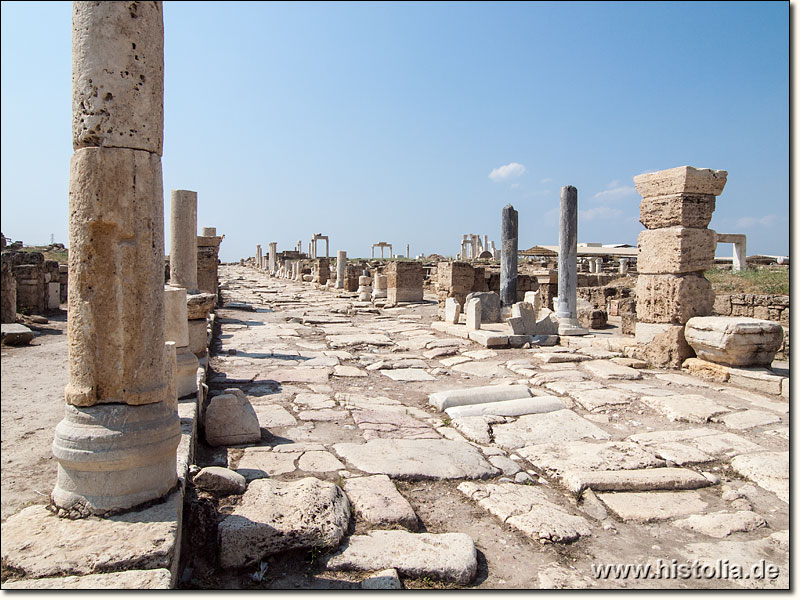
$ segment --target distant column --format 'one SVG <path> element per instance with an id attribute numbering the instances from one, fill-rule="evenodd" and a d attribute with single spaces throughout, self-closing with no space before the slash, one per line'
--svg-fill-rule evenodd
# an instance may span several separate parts
<path id="1" fill-rule="evenodd" d="M 558 309 L 556 315 L 559 320 L 559 335 L 582 335 L 588 332 L 579 326 L 577 319 L 577 189 L 573 186 L 565 186 L 561 188 L 560 204 L 559 254 L 558 277 Z"/>
<path id="2" fill-rule="evenodd" d="M 410 246 L 408 243 L 406 246 L 406 258 L 409 258 L 410 260 Z"/>
<path id="3" fill-rule="evenodd" d="M 271 275 L 274 275 L 277 267 L 276 259 L 277 257 L 277 242 L 271 242 L 269 245 L 269 271 Z"/>
<path id="4" fill-rule="evenodd" d="M 346 251 L 342 250 L 337 252 L 337 270 L 336 289 L 344 289 L 345 280 L 346 272 L 346 266 L 347 260 L 346 256 Z"/>
<path id="5" fill-rule="evenodd" d="M 502 209 L 501 242 L 501 258 L 500 287 L 501 305 L 509 307 L 516 303 L 517 299 L 518 259 L 518 213 L 510 203 Z"/>
<path id="6" fill-rule="evenodd" d="M 191 293 L 197 291 L 197 192 L 185 190 L 171 190 L 170 284 L 177 287 L 182 287 Z"/>
<path id="7" fill-rule="evenodd" d="M 256 248 L 256 255 L 255 260 L 256 264 L 256 268 L 261 269 L 263 261 L 262 258 L 262 249 L 260 243 Z"/>

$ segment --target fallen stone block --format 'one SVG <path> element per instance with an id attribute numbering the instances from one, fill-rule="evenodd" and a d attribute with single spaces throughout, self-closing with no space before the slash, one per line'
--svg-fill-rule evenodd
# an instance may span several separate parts
<path id="1" fill-rule="evenodd" d="M 443 411 L 451 407 L 519 399 L 532 397 L 530 390 L 527 386 L 519 385 L 496 385 L 446 391 L 433 393 L 429 397 L 429 403 L 438 410 Z"/>
<path id="2" fill-rule="evenodd" d="M 198 489 L 215 493 L 220 495 L 241 494 L 246 490 L 246 482 L 245 477 L 235 471 L 223 467 L 215 466 L 209 466 L 201 469 L 193 478 L 193 482 Z"/>
<path id="3" fill-rule="evenodd" d="M 496 332 L 484 330 L 471 330 L 468 335 L 469 339 L 488 348 L 499 347 L 503 347 L 509 345 L 509 336 L 500 334 Z"/>
<path id="4" fill-rule="evenodd" d="M 261 436 L 258 418 L 252 406 L 242 391 L 237 388 L 228 388 L 222 394 L 213 397 L 205 411 L 204 421 L 206 441 L 212 446 L 243 444 L 260 441 Z"/>
<path id="5" fill-rule="evenodd" d="M 768 366 L 774 359 L 776 353 L 783 342 L 783 328 L 776 322 L 745 317 L 695 317 L 687 320 L 684 334 L 687 342 L 691 345 L 699 358 L 715 363 L 732 366 Z"/>
<path id="6" fill-rule="evenodd" d="M 13 323 L 4 323 L 0 324 L 1 340 L 3 345 L 14 346 L 26 345 L 35 338 L 33 331 L 24 325 Z"/>
<path id="7" fill-rule="evenodd" d="M 374 571 L 393 568 L 405 576 L 420 578 L 426 577 L 466 585 L 473 579 L 477 570 L 477 553 L 472 537 L 462 533 L 428 534 L 417 534 L 399 530 L 393 531 L 377 531 L 369 531 L 366 535 L 354 535 L 348 539 L 341 550 L 326 560 L 325 567 L 331 570 L 360 571 Z"/>
<path id="8" fill-rule="evenodd" d="M 232 513 L 220 522 L 218 527 L 220 550 L 219 559 L 221 568 L 237 568 L 253 564 L 266 556 L 290 550 L 315 547 L 324 548 L 336 547 L 346 532 L 350 516 L 349 504 L 342 490 L 332 483 L 309 477 L 293 482 L 279 482 L 268 479 L 253 481 Z"/>

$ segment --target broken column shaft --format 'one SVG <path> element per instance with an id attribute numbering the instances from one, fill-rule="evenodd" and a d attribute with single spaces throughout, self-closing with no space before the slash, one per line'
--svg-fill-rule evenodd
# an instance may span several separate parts
<path id="1" fill-rule="evenodd" d="M 556 314 L 559 321 L 559 335 L 581 335 L 588 332 L 579 326 L 577 317 L 577 189 L 573 186 L 565 186 L 561 188 L 560 199 L 559 248 L 558 283 L 558 306 Z"/>
<path id="2" fill-rule="evenodd" d="M 185 288 L 190 293 L 197 292 L 197 193 L 189 190 L 171 190 L 170 250 L 170 282 L 173 286 Z"/>
<path id="3" fill-rule="evenodd" d="M 501 306 L 511 307 L 517 301 L 518 257 L 518 212 L 509 204 L 504 207 L 502 211 L 501 240 L 500 290 Z"/>

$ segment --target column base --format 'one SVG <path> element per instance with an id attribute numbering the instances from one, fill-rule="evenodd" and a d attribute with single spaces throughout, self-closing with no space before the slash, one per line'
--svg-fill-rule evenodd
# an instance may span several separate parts
<path id="1" fill-rule="evenodd" d="M 576 318 L 559 318 L 558 335 L 561 336 L 574 336 L 585 335 L 589 334 L 588 330 L 580 326 Z"/>
<path id="2" fill-rule="evenodd" d="M 57 483 L 50 497 L 56 507 L 86 515 L 99 515 L 125 510 L 166 495 L 177 484 L 176 451 L 180 438 L 180 421 L 176 411 L 163 402 L 136 406 L 120 404 L 107 404 L 88 407 L 67 406 L 64 419 L 56 426 L 53 453 L 58 461 Z"/>

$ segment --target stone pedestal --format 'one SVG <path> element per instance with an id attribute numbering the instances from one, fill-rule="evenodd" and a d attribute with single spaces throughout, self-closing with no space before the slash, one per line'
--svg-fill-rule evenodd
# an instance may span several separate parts
<path id="1" fill-rule="evenodd" d="M 170 285 L 184 288 L 189 292 L 198 291 L 197 272 L 197 192 L 185 190 L 171 190 L 170 263 Z"/>
<path id="2" fill-rule="evenodd" d="M 501 240 L 501 265 L 500 298 L 502 307 L 511 307 L 517 300 L 518 258 L 518 212 L 509 204 L 502 209 Z"/>
<path id="3" fill-rule="evenodd" d="M 219 260 L 218 256 L 220 243 L 225 236 L 216 236 L 216 228 L 203 228 L 203 234 L 213 231 L 214 235 L 205 235 L 197 236 L 196 240 L 197 250 L 197 286 L 200 291 L 216 295 L 218 291 L 218 270 Z"/>
<path id="4" fill-rule="evenodd" d="M 423 292 L 424 270 L 421 263 L 413 261 L 401 262 L 394 261 L 389 263 L 386 269 L 387 285 L 387 293 L 388 303 L 393 304 L 400 302 L 421 302 L 423 299 Z"/>
<path id="5" fill-rule="evenodd" d="M 64 420 L 56 428 L 53 451 L 58 463 L 58 478 L 51 498 L 56 507 L 80 514 L 99 514 L 126 509 L 164 496 L 177 485 L 176 450 L 180 437 L 180 422 L 176 411 L 169 349 L 165 346 L 163 203 L 161 160 L 163 121 L 163 24 L 161 3 L 75 2 L 73 8 L 73 146 L 69 190 L 69 275 L 71 286 L 68 302 L 69 382 L 64 393 L 68 404 Z"/>
<path id="6" fill-rule="evenodd" d="M 722 192 L 727 178 L 727 172 L 685 166 L 636 176 L 634 182 L 641 197 L 640 220 L 647 230 L 640 232 L 637 264 L 636 331 L 637 343 L 647 343 L 646 357 L 654 366 L 678 368 L 694 353 L 684 337 L 683 327 L 689 319 L 712 314 L 714 300 L 713 289 L 702 273 L 713 266 L 717 237 L 714 231 L 707 229 L 715 206 L 715 197 Z"/>
<path id="7" fill-rule="evenodd" d="M 359 289 L 358 287 L 359 298 L 358 296 L 359 301 L 370 301 L 372 289 L 370 285 L 372 279 L 367 275 L 363 275 L 359 277 Z"/>
<path id="8" fill-rule="evenodd" d="M 165 339 L 175 342 L 175 348 L 177 371 L 176 376 L 177 396 L 182 397 L 197 393 L 197 370 L 199 365 L 197 357 L 193 354 L 189 347 L 189 333 L 186 289 L 169 286 L 165 286 L 164 290 L 165 298 Z"/>
<path id="9" fill-rule="evenodd" d="M 561 187 L 560 205 L 559 254 L 558 283 L 558 305 L 556 313 L 559 323 L 559 335 L 583 335 L 589 332 L 580 326 L 577 319 L 577 189 L 572 186 Z"/>
<path id="10" fill-rule="evenodd" d="M 341 250 L 337 252 L 337 266 L 336 289 L 344 289 L 345 285 L 345 279 L 347 258 L 346 257 L 346 251 Z"/>
<path id="11" fill-rule="evenodd" d="M 387 277 L 388 276 L 376 273 L 374 277 L 373 284 L 372 300 L 386 298 L 388 297 L 387 284 Z"/>

